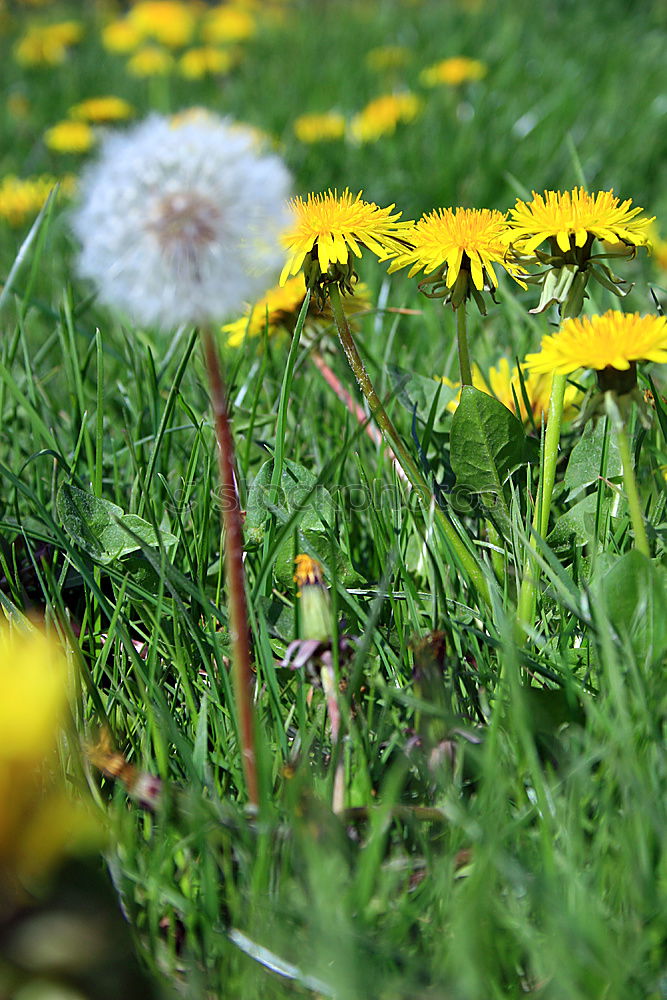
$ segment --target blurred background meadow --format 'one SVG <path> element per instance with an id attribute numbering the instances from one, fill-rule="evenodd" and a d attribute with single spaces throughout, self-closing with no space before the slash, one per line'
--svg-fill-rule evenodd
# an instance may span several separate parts
<path id="1" fill-rule="evenodd" d="M 653 556 L 649 567 L 621 560 L 634 553 L 618 460 L 604 420 L 584 428 L 566 418 L 550 534 L 540 551 L 543 580 L 528 638 L 517 639 L 514 614 L 537 473 L 543 403 L 521 413 L 531 458 L 508 481 L 504 531 L 476 504 L 454 506 L 495 582 L 490 610 L 460 580 L 418 506 L 407 499 L 390 457 L 361 427 L 344 392 L 361 401 L 327 313 L 310 308 L 286 397 L 285 371 L 300 301 L 262 306 L 261 321 L 221 316 L 217 336 L 226 375 L 245 528 L 245 564 L 255 683 L 260 810 L 249 814 L 231 682 L 214 432 L 205 370 L 195 332 L 140 329 L 97 303 L 93 288 L 75 276 L 76 243 L 68 224 L 81 173 L 108 130 L 201 107 L 251 127 L 291 170 L 294 194 L 347 188 L 412 220 L 443 205 L 509 210 L 516 200 L 547 189 L 609 190 L 653 215 L 652 249 L 621 265 L 633 287 L 622 309 L 662 313 L 667 285 L 667 2 L 610 0 L 231 0 L 227 3 L 0 0 L 0 605 L 8 620 L 44 623 L 68 651 L 71 694 L 41 780 L 69 787 L 88 809 L 70 842 L 28 801 L 19 821 L 0 826 L 0 997 L 306 997 L 465 1000 L 528 996 L 568 1000 L 667 998 L 667 850 L 665 501 L 667 458 L 666 380 L 657 365 L 640 384 L 652 401 L 650 423 L 633 422 L 631 439 Z M 450 433 L 457 375 L 454 313 L 419 294 L 415 280 L 364 257 L 353 320 L 359 348 L 402 436 L 444 495 L 453 490 Z M 469 312 L 470 351 L 486 387 L 515 413 L 523 389 L 502 376 L 557 324 L 557 316 L 529 314 L 538 296 L 504 278 L 486 317 Z M 304 631 L 305 606 L 293 578 L 295 556 L 305 551 L 322 565 L 328 591 L 315 587 L 329 621 L 341 739 L 332 738 L 331 693 L 307 662 L 292 670 L 285 651 Z M 0 756 L 0 816 L 26 781 L 9 744 Z M 18 841 L 36 829 L 45 860 L 14 884 Z M 34 709 L 10 685 L 14 664 L 0 646 L 9 714 L 28 725 Z M 267 466 L 279 451 L 285 461 L 280 499 L 266 498 Z M 606 289 L 594 287 L 586 311 L 621 308 Z M 130 543 L 113 532 L 123 515 L 135 515 Z M 342 779 L 343 810 L 330 808 Z"/>

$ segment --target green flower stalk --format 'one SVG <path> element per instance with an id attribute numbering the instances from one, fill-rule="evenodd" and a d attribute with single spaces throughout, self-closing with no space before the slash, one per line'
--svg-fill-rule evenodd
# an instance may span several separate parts
<path id="1" fill-rule="evenodd" d="M 361 201 L 360 193 L 354 199 L 347 189 L 340 197 L 334 191 L 323 195 L 309 195 L 307 201 L 297 197 L 291 204 L 295 223 L 282 237 L 289 255 L 281 276 L 281 281 L 303 269 L 307 286 L 320 302 L 328 300 L 345 355 L 373 416 L 415 492 L 427 511 L 432 508 L 439 527 L 464 574 L 484 601 L 489 602 L 488 586 L 482 567 L 441 508 L 435 502 L 432 491 L 391 420 L 374 387 L 357 349 L 342 303 L 341 293 L 351 294 L 356 280 L 353 258 L 361 256 L 361 249 L 365 247 L 382 259 L 397 257 L 410 247 L 405 235 L 412 230 L 412 223 L 398 222 L 400 212 L 392 214 L 393 205 L 383 210 L 374 204 Z"/>

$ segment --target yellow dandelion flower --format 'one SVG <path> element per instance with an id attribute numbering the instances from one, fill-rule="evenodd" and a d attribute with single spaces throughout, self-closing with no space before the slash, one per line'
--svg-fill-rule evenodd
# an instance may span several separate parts
<path id="1" fill-rule="evenodd" d="M 293 126 L 294 133 L 301 142 L 310 144 L 315 142 L 338 140 L 344 136 L 346 125 L 344 115 L 334 111 L 319 113 L 304 114 L 295 119 Z"/>
<path id="2" fill-rule="evenodd" d="M 122 18 L 107 24 L 102 31 L 102 44 L 109 51 L 124 54 L 132 52 L 142 44 L 144 36 L 137 26 L 126 19 Z"/>
<path id="3" fill-rule="evenodd" d="M 151 38 L 170 48 L 180 48 L 189 44 L 195 32 L 197 20 L 193 10 L 193 5 L 175 0 L 141 0 L 132 7 L 127 16 L 129 23 L 145 38 Z"/>
<path id="4" fill-rule="evenodd" d="M 53 151 L 67 153 L 83 153 L 88 151 L 93 145 L 95 141 L 95 134 L 88 122 L 64 120 L 56 124 L 47 130 L 44 136 L 45 145 Z"/>
<path id="5" fill-rule="evenodd" d="M 453 57 L 445 59 L 426 68 L 420 73 L 420 82 L 426 86 L 432 87 L 440 85 L 459 86 L 465 82 L 480 80 L 486 75 L 488 70 L 486 64 L 478 60 L 465 57 Z"/>
<path id="6" fill-rule="evenodd" d="M 110 95 L 87 99 L 69 108 L 69 116 L 74 119 L 95 123 L 107 123 L 125 120 L 129 118 L 135 113 L 135 109 L 125 100 L 116 96 Z"/>
<path id="7" fill-rule="evenodd" d="M 631 208 L 631 198 L 622 202 L 609 190 L 591 194 L 581 187 L 566 192 L 546 191 L 541 195 L 534 192 L 531 202 L 517 201 L 515 208 L 511 210 L 507 238 L 521 253 L 532 254 L 545 240 L 550 240 L 554 246 L 564 253 L 576 247 L 583 247 L 595 237 L 610 243 L 620 243 L 630 247 L 646 246 L 649 242 L 649 228 L 653 218 L 637 218 L 644 210 L 640 207 Z"/>
<path id="8" fill-rule="evenodd" d="M 146 77 L 164 75 L 168 74 L 173 68 L 174 64 L 173 58 L 167 50 L 158 46 L 148 45 L 138 49 L 128 61 L 127 68 L 131 74 L 140 77 Z"/>
<path id="9" fill-rule="evenodd" d="M 212 46 L 203 46 L 190 49 L 183 54 L 178 63 L 179 74 L 187 79 L 200 79 L 208 75 L 224 74 L 230 71 L 236 60 L 234 55 L 229 51 L 216 48 Z"/>
<path id="10" fill-rule="evenodd" d="M 349 131 L 351 138 L 355 141 L 360 143 L 376 141 L 383 136 L 393 134 L 398 124 L 404 122 L 410 122 L 416 118 L 422 107 L 422 100 L 413 93 L 407 93 L 383 95 L 373 100 L 351 119 Z"/>
<path id="11" fill-rule="evenodd" d="M 473 366 L 473 385 L 494 396 L 525 423 L 530 423 L 530 415 L 526 409 L 525 392 L 534 423 L 539 426 L 543 420 L 547 421 L 552 382 L 552 373 L 537 373 L 533 371 L 523 371 L 524 366 L 522 363 L 523 384 L 516 365 L 510 365 L 508 358 L 501 358 L 485 375 L 477 365 Z M 577 403 L 581 395 L 580 391 L 574 386 L 567 384 L 565 392 L 562 418 L 566 420 L 571 419 L 577 412 Z M 516 400 L 519 404 L 519 412 L 517 415 Z"/>
<path id="12" fill-rule="evenodd" d="M 9 175 L 0 180 L 0 217 L 5 219 L 11 226 L 20 226 L 29 218 L 37 214 L 42 207 L 50 192 L 57 182 L 55 178 L 47 175 L 24 179 L 20 179 L 13 175 Z M 73 190 L 73 177 L 62 178 L 60 190 L 67 194 Z"/>
<path id="13" fill-rule="evenodd" d="M 525 362 L 521 362 L 521 377 L 517 365 L 511 365 L 509 360 L 503 357 L 485 373 L 477 364 L 472 364 L 472 383 L 474 387 L 496 398 L 525 424 L 533 422 L 538 427 L 547 420 L 551 392 L 552 374 L 528 372 L 525 368 Z M 573 419 L 577 415 L 581 393 L 576 387 L 568 384 L 565 390 L 562 419 L 567 420 Z M 458 389 L 457 395 L 448 402 L 447 409 L 451 412 L 455 411 L 460 401 L 461 386 L 443 375 L 440 379 L 450 390 Z M 528 401 L 530 412 L 526 409 L 524 391 Z M 517 414 L 516 400 L 520 406 Z"/>
<path id="14" fill-rule="evenodd" d="M 280 279 L 281 284 L 304 268 L 307 284 L 314 286 L 325 276 L 348 287 L 353 273 L 352 256 L 361 257 L 361 251 L 365 246 L 383 260 L 405 248 L 401 237 L 413 224 L 399 221 L 401 213 L 392 213 L 394 205 L 384 208 L 362 200 L 360 191 L 355 197 L 347 188 L 339 196 L 336 190 L 320 194 L 309 194 L 306 200 L 298 196 L 290 202 L 295 224 L 282 235 L 282 242 L 289 254 Z"/>
<path id="15" fill-rule="evenodd" d="M 641 316 L 637 313 L 625 314 L 618 311 L 610 310 L 603 315 L 581 318 L 570 318 L 565 320 L 556 334 L 545 336 L 542 340 L 540 352 L 527 355 L 526 363 L 532 373 L 569 374 L 581 368 L 588 368 L 600 371 L 607 369 L 626 371 L 633 368 L 639 360 L 667 363 L 667 318 L 660 316 Z"/>
<path id="16" fill-rule="evenodd" d="M 406 46 L 398 45 L 387 45 L 375 47 L 367 52 L 365 60 L 368 67 L 372 70 L 376 72 L 403 68 L 409 62 L 412 57 L 412 53 Z"/>
<path id="17" fill-rule="evenodd" d="M 390 273 L 409 265 L 409 277 L 422 270 L 428 277 L 419 286 L 424 292 L 429 286 L 431 295 L 444 298 L 457 308 L 471 292 L 482 309 L 477 293 L 496 289 L 498 282 L 493 265 L 499 265 L 523 286 L 521 267 L 507 259 L 507 248 L 502 238 L 507 226 L 506 216 L 496 210 L 455 208 L 437 209 L 421 218 L 405 237 L 411 246 L 397 253 L 389 268 Z"/>
<path id="18" fill-rule="evenodd" d="M 213 8 L 206 14 L 202 28 L 202 38 L 207 42 L 213 44 L 220 44 L 243 41 L 249 39 L 256 33 L 257 27 L 256 20 L 249 11 L 224 4 Z"/>
<path id="19" fill-rule="evenodd" d="M 237 319 L 224 325 L 221 330 L 227 337 L 227 346 L 234 348 L 241 346 L 247 337 L 258 337 L 266 331 L 270 337 L 281 332 L 291 335 L 295 328 L 300 310 L 306 293 L 306 286 L 303 272 L 288 279 L 283 285 L 278 285 L 271 289 L 255 303 L 247 307 L 243 315 Z M 333 323 L 333 318 L 329 308 L 320 309 L 313 301 L 306 318 L 306 326 L 321 329 Z M 360 283 L 355 286 L 355 293 L 348 305 L 347 312 L 349 316 L 370 309 L 370 302 L 366 285 Z"/>

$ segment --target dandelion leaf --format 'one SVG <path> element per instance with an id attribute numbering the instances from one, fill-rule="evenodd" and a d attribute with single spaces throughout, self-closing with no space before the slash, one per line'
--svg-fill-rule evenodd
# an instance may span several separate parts
<path id="1" fill-rule="evenodd" d="M 177 543 L 176 536 L 161 530 L 159 540 L 152 525 L 135 514 L 125 514 L 119 506 L 63 482 L 58 492 L 56 503 L 57 513 L 61 523 L 72 539 L 101 564 L 107 564 L 129 553 L 139 549 L 143 546 L 155 547 L 160 543 L 167 548 Z"/>

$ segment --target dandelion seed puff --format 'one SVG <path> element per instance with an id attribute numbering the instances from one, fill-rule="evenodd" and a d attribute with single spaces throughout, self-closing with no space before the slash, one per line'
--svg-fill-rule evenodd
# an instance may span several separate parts
<path id="1" fill-rule="evenodd" d="M 110 133 L 103 141 L 98 161 L 82 173 L 81 202 L 72 219 L 72 228 L 81 245 L 77 272 L 97 285 L 101 302 L 124 312 L 140 325 L 171 329 L 184 322 L 195 325 L 224 319 L 240 310 L 243 303 L 257 298 L 274 283 L 285 257 L 278 238 L 289 217 L 286 202 L 290 186 L 290 175 L 278 155 L 263 151 L 252 131 L 208 113 L 170 118 L 154 115 L 124 133 Z"/>

